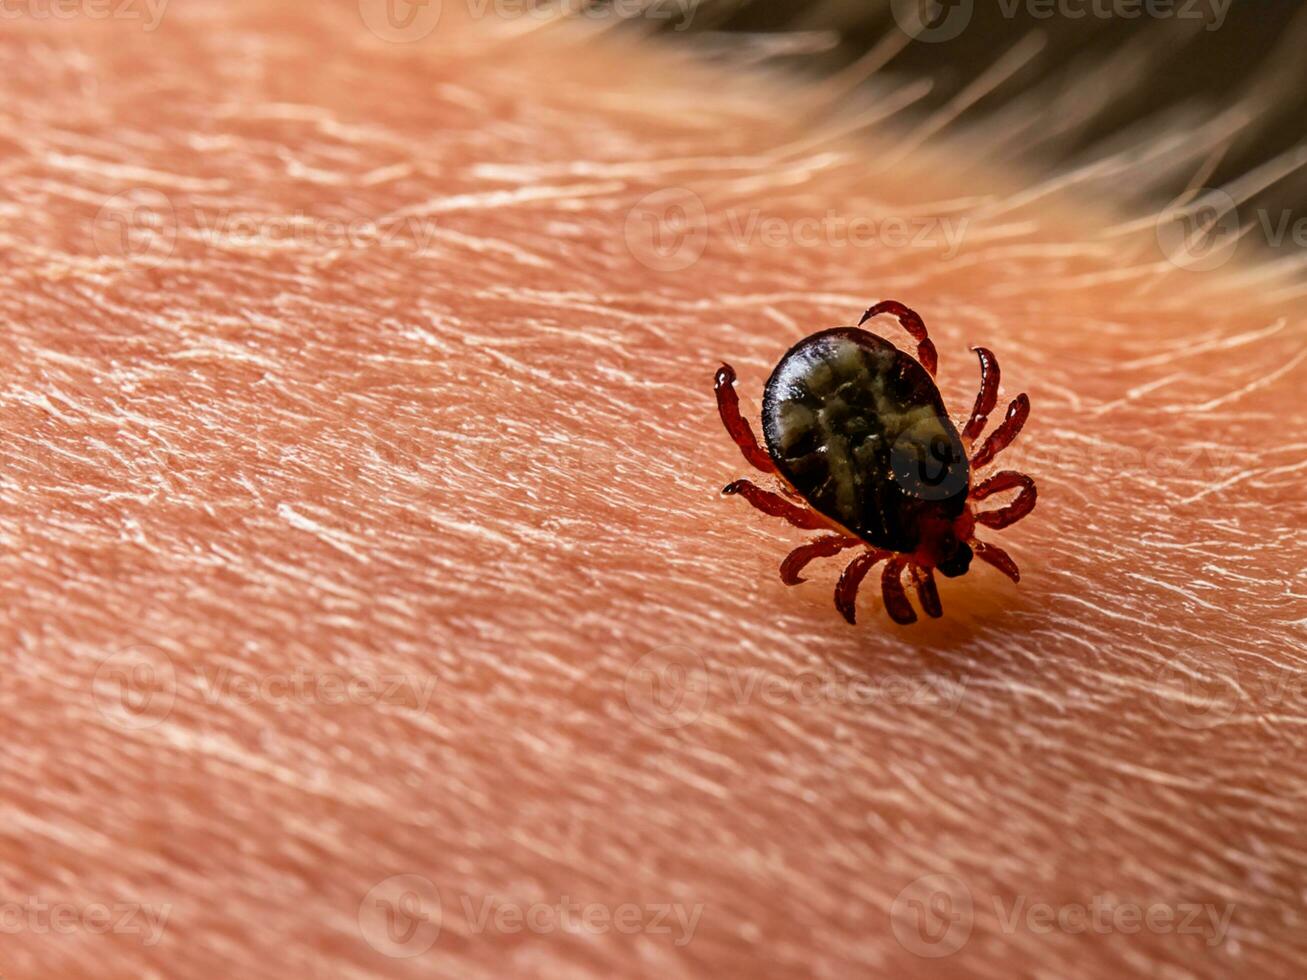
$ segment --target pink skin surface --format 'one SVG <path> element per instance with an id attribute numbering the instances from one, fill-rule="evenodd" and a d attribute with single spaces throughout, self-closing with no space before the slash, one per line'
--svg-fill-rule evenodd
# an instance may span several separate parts
<path id="1" fill-rule="evenodd" d="M 367 29 L 356 5 L 232 3 L 177 3 L 153 32 L 121 20 L 16 18 L 0 37 L 6 203 L 0 210 L 0 665 L 8 750 L 0 755 L 1 973 L 16 977 L 1294 976 L 1303 958 L 1305 549 L 1304 301 L 1237 262 L 1195 273 L 1168 261 L 1154 237 L 936 145 L 903 145 L 888 124 L 844 138 L 822 98 L 763 78 L 724 78 L 633 41 L 448 9 L 427 38 L 396 44 Z M 962 425 L 978 385 L 975 344 L 1002 358 L 1001 406 L 1026 389 L 1034 411 L 1001 465 L 1033 475 L 1041 492 L 1036 513 L 992 537 L 1022 565 L 1019 587 L 985 564 L 939 585 L 945 617 L 896 628 L 867 587 L 855 629 L 831 607 L 841 558 L 816 560 L 792 588 L 776 572 L 783 557 L 810 536 L 718 493 L 747 469 L 716 416 L 711 377 L 729 359 L 750 419 L 769 369 L 793 342 L 890 296 L 910 303 L 929 323 L 945 399 Z M 957 250 L 914 239 L 912 221 L 966 220 Z M 871 237 L 837 233 L 871 215 Z"/>

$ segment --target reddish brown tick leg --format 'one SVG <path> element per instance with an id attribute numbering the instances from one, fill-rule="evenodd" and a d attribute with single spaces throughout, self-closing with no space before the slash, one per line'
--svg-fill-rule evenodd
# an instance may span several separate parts
<path id="1" fill-rule="evenodd" d="M 917 359 L 931 376 L 935 375 L 937 364 L 937 353 L 922 319 L 915 311 L 896 301 L 884 301 L 869 308 L 859 322 L 860 326 L 878 315 L 887 314 L 895 316 L 901 325 L 917 343 Z"/>
<path id="2" fill-rule="evenodd" d="M 975 514 L 975 522 L 994 529 L 1004 528 L 1020 520 L 1033 510 L 1037 499 L 1037 490 L 1034 481 L 1027 475 L 1014 471 L 1000 471 L 973 488 L 970 495 L 970 500 L 981 500 L 993 494 L 1017 487 L 1021 488 L 1020 494 L 1009 504 L 997 510 Z"/>
<path id="3" fill-rule="evenodd" d="M 820 557 L 830 557 L 845 549 L 861 544 L 860 539 L 839 535 L 834 535 L 814 540 L 793 550 L 780 565 L 780 577 L 786 585 L 796 585 L 805 581 L 800 575 L 801 571 L 813 560 Z"/>
<path id="4" fill-rule="evenodd" d="M 912 569 L 918 597 L 923 609 L 927 615 L 933 618 L 939 618 L 943 615 L 942 605 L 931 568 L 914 565 Z"/>
<path id="5" fill-rule="evenodd" d="M 893 621 L 901 625 L 907 625 L 915 622 L 917 617 L 907 597 L 902 581 L 902 574 L 907 563 L 907 558 L 895 557 L 888 562 L 882 574 L 882 592 L 886 610 Z"/>
<path id="6" fill-rule="evenodd" d="M 980 449 L 971 459 L 971 468 L 975 470 L 987 465 L 994 457 L 1011 443 L 1020 432 L 1030 412 L 1029 398 L 1025 393 L 1021 393 L 1010 403 L 1004 421 L 990 435 Z"/>
<path id="7" fill-rule="evenodd" d="M 976 557 L 986 562 L 996 568 L 1015 582 L 1020 582 L 1020 571 L 1014 560 L 1000 547 L 973 539 L 969 542 Z"/>
<path id="8" fill-rule="evenodd" d="M 1000 370 L 996 356 L 988 349 L 981 347 L 971 348 L 979 357 L 981 368 L 981 385 L 969 420 L 962 433 L 962 439 L 972 442 L 978 437 L 996 403 L 1000 379 Z"/>
<path id="9" fill-rule="evenodd" d="M 835 591 L 835 606 L 850 625 L 856 624 L 856 598 L 862 581 L 873 566 L 880 561 L 889 556 L 889 552 L 878 550 L 868 550 L 854 559 L 845 569 L 838 582 Z"/>
<path id="10" fill-rule="evenodd" d="M 775 466 L 766 450 L 759 445 L 749 423 L 740 413 L 738 397 L 734 387 L 736 376 L 734 369 L 728 364 L 723 364 L 715 375 L 715 388 L 719 412 L 724 426 L 741 451 L 747 461 L 756 468 L 765 473 L 775 473 Z"/>
<path id="11" fill-rule="evenodd" d="M 780 517 L 797 527 L 810 530 L 820 529 L 829 530 L 831 525 L 827 519 L 811 510 L 797 506 L 776 493 L 767 491 L 745 480 L 737 480 L 725 487 L 721 493 L 728 495 L 739 494 L 757 509 L 770 516 Z"/>

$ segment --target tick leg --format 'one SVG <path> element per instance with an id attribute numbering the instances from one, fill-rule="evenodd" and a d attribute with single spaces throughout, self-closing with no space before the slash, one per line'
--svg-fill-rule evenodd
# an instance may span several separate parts
<path id="1" fill-rule="evenodd" d="M 937 358 L 936 350 L 929 338 L 927 330 L 921 317 L 914 311 L 897 301 L 888 300 L 877 304 L 868 309 L 859 322 L 859 326 L 878 315 L 887 314 L 895 316 L 901 325 L 917 342 L 917 359 L 932 377 L 936 374 Z"/>
<path id="2" fill-rule="evenodd" d="M 715 374 L 715 390 L 720 416 L 726 429 L 741 451 L 747 461 L 756 468 L 765 473 L 775 473 L 775 466 L 766 450 L 759 445 L 749 423 L 740 413 L 738 397 L 734 387 L 736 376 L 734 369 L 728 364 L 724 363 Z"/>
<path id="3" fill-rule="evenodd" d="M 887 564 L 882 574 L 882 592 L 886 610 L 892 620 L 901 625 L 907 625 L 916 621 L 917 617 L 907 597 L 902 581 L 902 574 L 908 560 L 902 557 L 894 557 Z"/>
<path id="4" fill-rule="evenodd" d="M 969 443 L 974 441 L 983 430 L 989 414 L 996 405 L 1000 378 L 1000 370 L 996 356 L 988 349 L 981 347 L 971 348 L 979 357 L 981 368 L 981 385 L 970 417 L 962 433 L 962 438 Z"/>
<path id="5" fill-rule="evenodd" d="M 780 517 L 797 527 L 810 530 L 820 529 L 829 530 L 831 526 L 829 521 L 814 511 L 795 505 L 778 494 L 763 489 L 745 480 L 737 480 L 726 486 L 721 493 L 728 495 L 739 494 L 755 508 L 770 516 Z"/>
<path id="6" fill-rule="evenodd" d="M 990 435 L 971 459 L 970 463 L 973 470 L 981 468 L 991 462 L 996 455 L 1010 444 L 1020 432 L 1026 421 L 1030 411 L 1029 397 L 1022 392 L 1010 403 L 1004 420 Z"/>
<path id="7" fill-rule="evenodd" d="M 889 556 L 889 552 L 870 549 L 854 558 L 845 569 L 838 582 L 834 594 L 836 607 L 850 625 L 856 624 L 856 597 L 862 581 L 873 566 L 880 561 Z"/>
<path id="8" fill-rule="evenodd" d="M 979 501 L 993 494 L 1017 487 L 1022 488 L 1017 497 L 1007 506 L 991 511 L 974 514 L 977 523 L 996 529 L 1004 528 L 1018 521 L 1031 512 L 1036 504 L 1037 490 L 1034 481 L 1027 475 L 1014 471 L 1002 471 L 993 475 L 971 489 L 970 499 Z"/>
<path id="9" fill-rule="evenodd" d="M 932 618 L 938 618 L 942 616 L 942 606 L 933 574 L 933 569 L 913 564 L 912 571 L 918 597 L 924 611 Z"/>
<path id="10" fill-rule="evenodd" d="M 780 577 L 786 585 L 797 585 L 804 581 L 800 576 L 801 571 L 813 560 L 819 557 L 830 557 L 845 549 L 852 547 L 861 543 L 859 539 L 840 535 L 834 535 L 817 539 L 799 547 L 790 553 L 780 566 Z"/>
<path id="11" fill-rule="evenodd" d="M 977 540 L 973 538 L 969 542 L 975 556 L 996 568 L 1017 584 L 1020 580 L 1020 571 L 1014 560 L 1000 547 Z"/>

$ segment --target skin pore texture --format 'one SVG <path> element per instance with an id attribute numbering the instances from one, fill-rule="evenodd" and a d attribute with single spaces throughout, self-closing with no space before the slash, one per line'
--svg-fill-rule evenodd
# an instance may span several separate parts
<path id="1" fill-rule="evenodd" d="M 367 29 L 357 5 L 230 2 L 172 5 L 155 31 L 124 19 L 8 19 L 0 36 L 4 175 L 0 427 L 0 689 L 9 746 L 0 756 L 0 972 L 7 977 L 1292 976 L 1307 950 L 1302 888 L 1307 850 L 1303 399 L 1307 298 L 1244 257 L 1202 272 L 1169 262 L 1146 216 L 1109 213 L 1069 180 L 1043 182 L 884 117 L 893 100 L 868 99 L 860 126 L 840 125 L 827 96 L 775 79 L 718 73 L 651 44 L 582 27 L 446 12 L 421 42 L 393 44 Z M 808 533 L 769 519 L 719 489 L 750 472 L 716 418 L 712 373 L 728 359 L 755 426 L 764 379 L 791 344 L 892 297 L 922 313 L 939 353 L 938 385 L 960 426 L 978 386 L 975 344 L 997 353 L 1005 382 L 991 426 L 1017 391 L 1030 392 L 1030 422 L 1000 463 L 1039 481 L 1036 512 L 994 537 L 1022 567 L 1019 587 L 985 564 L 939 584 L 945 618 L 894 627 L 870 587 L 850 628 L 830 602 L 843 554 L 808 566 L 805 585 L 784 587 L 776 566 Z M 954 244 L 913 240 L 945 225 L 966 230 Z M 643 220 L 672 201 L 670 227 Z M 911 350 L 892 321 L 872 328 Z"/>

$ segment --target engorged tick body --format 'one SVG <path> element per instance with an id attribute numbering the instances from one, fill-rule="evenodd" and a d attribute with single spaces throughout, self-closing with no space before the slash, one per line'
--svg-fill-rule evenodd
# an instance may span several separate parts
<path id="1" fill-rule="evenodd" d="M 969 459 L 968 452 L 996 402 L 1000 372 L 993 353 L 978 347 L 983 381 L 969 422 L 960 433 L 950 419 L 933 378 L 937 356 L 919 316 L 901 304 L 889 300 L 869 309 L 860 323 L 882 313 L 894 314 L 918 343 L 916 360 L 866 329 L 847 327 L 821 331 L 796 344 L 778 363 L 764 390 L 762 419 L 766 450 L 758 445 L 747 422 L 739 414 L 734 371 L 726 364 L 717 373 L 716 388 L 721 419 L 751 464 L 780 478 L 785 497 L 738 480 L 723 491 L 742 495 L 757 508 L 805 529 L 827 529 L 837 532 L 796 549 L 780 567 L 786 584 L 798 584 L 800 570 L 813 559 L 860 545 L 866 549 L 848 566 L 836 589 L 836 606 L 851 624 L 858 587 L 873 564 L 888 559 L 881 579 L 887 612 L 897 623 L 911 623 L 917 619 L 902 584 L 903 572 L 909 571 L 923 609 L 932 617 L 943 614 L 932 571 L 951 577 L 966 573 L 974 554 L 1019 581 L 1017 566 L 1001 549 L 974 539 L 975 525 L 1003 528 L 1029 513 L 1037 499 L 1033 481 L 1026 475 L 1005 470 L 974 486 L 971 476 L 1016 437 L 1030 410 L 1024 393 L 1013 400 L 1004 421 Z M 969 503 L 1015 487 L 1022 491 L 1007 508 L 974 514 Z"/>

